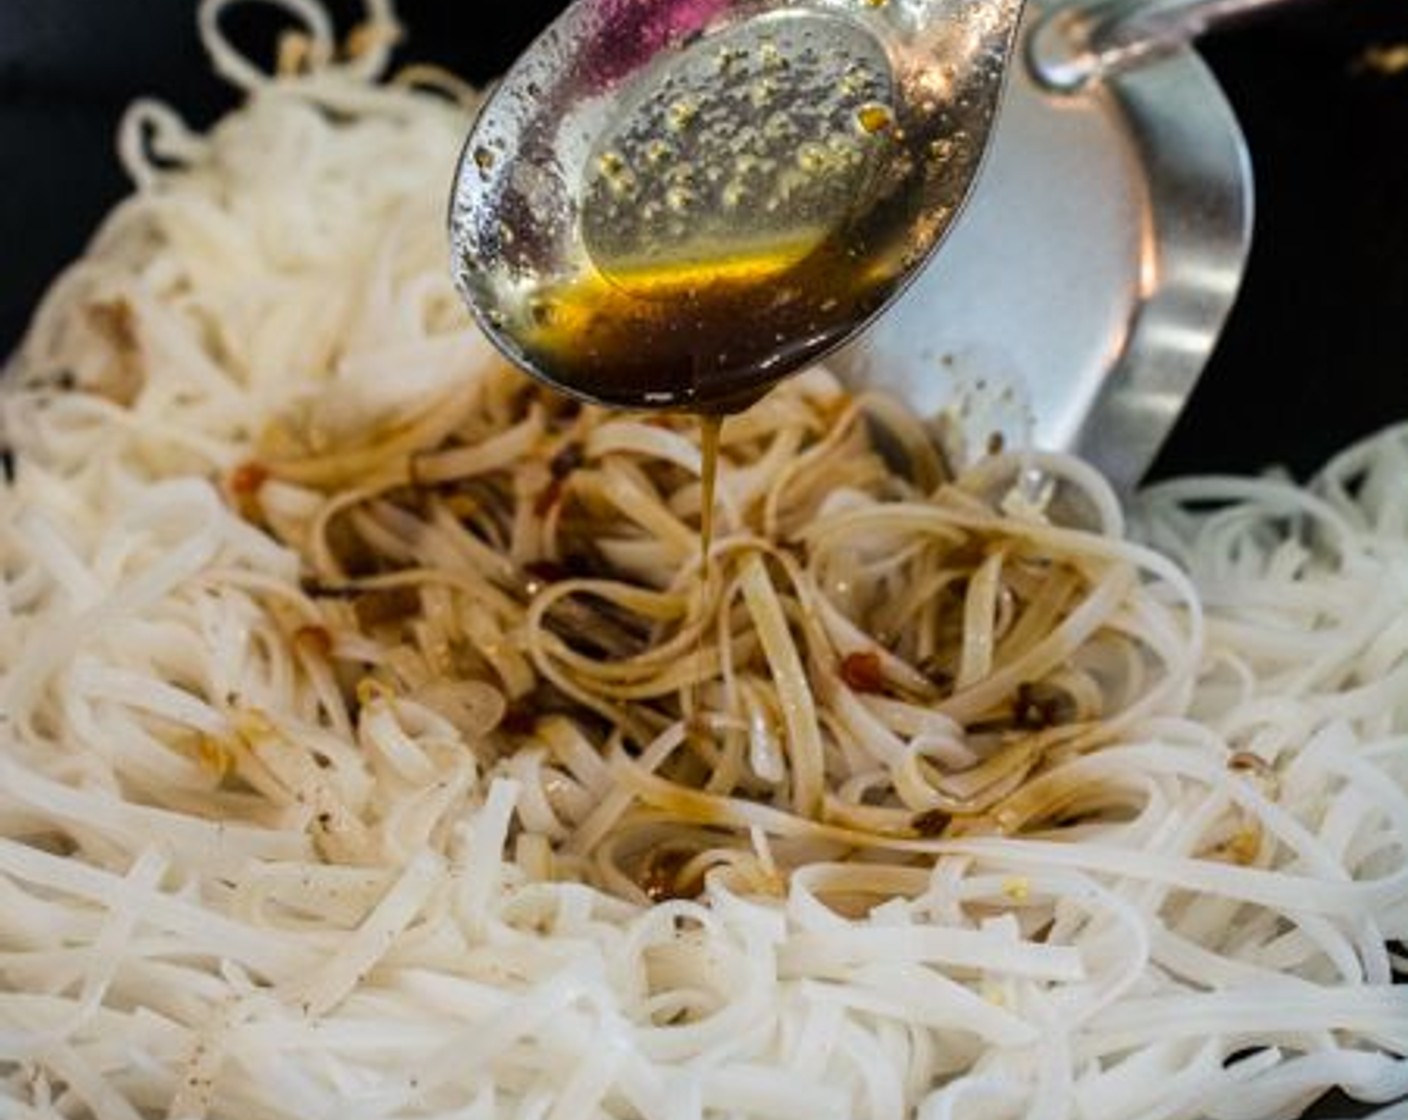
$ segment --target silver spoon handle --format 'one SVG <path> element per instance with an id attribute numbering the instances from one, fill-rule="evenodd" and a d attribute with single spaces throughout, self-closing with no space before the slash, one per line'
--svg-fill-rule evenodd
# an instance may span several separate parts
<path id="1" fill-rule="evenodd" d="M 1101 0 L 1091 5 L 1077 1 L 1042 15 L 1026 39 L 1027 60 L 1034 76 L 1043 85 L 1056 91 L 1076 92 L 1095 79 L 1124 72 L 1169 55 L 1212 28 L 1297 2 L 1293 0 Z"/>

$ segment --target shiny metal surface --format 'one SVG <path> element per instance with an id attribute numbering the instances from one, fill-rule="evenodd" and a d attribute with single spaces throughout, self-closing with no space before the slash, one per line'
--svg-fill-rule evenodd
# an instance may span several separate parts
<path id="1" fill-rule="evenodd" d="M 748 397 L 841 344 L 899 293 L 959 215 L 987 146 L 1024 0 L 577 0 L 512 68 L 481 111 L 457 173 L 451 213 L 452 256 L 461 291 L 489 335 L 512 360 L 542 379 L 580 397 L 636 407 L 706 408 Z M 573 346 L 554 346 L 549 334 L 571 321 Z M 611 305 L 593 321 L 590 303 L 605 296 Z M 638 363 L 641 377 L 612 374 Z"/>
<path id="2" fill-rule="evenodd" d="M 1282 8 L 1304 0 L 1106 0 L 1091 4 L 1077 3 L 1049 11 L 1026 37 L 1025 48 L 1028 63 L 1038 80 L 1052 89 L 1074 91 L 1099 78 L 1109 78 L 1175 53 L 1212 28 Z"/>
<path id="3" fill-rule="evenodd" d="M 1014 69 L 1000 126 L 973 201 L 936 258 L 895 307 L 831 363 L 850 383 L 892 391 L 934 420 L 952 457 L 971 460 L 995 441 L 1073 451 L 1093 461 L 1122 489 L 1132 489 L 1148 467 L 1201 372 L 1237 293 L 1249 246 L 1253 212 L 1252 172 L 1238 124 L 1213 78 L 1195 54 L 1185 48 L 1140 69 L 1113 77 L 1076 96 L 1047 93 L 1021 66 Z"/>

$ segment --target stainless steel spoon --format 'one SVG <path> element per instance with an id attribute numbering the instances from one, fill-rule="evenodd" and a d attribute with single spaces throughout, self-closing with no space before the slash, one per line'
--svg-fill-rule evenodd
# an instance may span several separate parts
<path id="1" fill-rule="evenodd" d="M 725 411 L 740 407 L 852 336 L 902 289 L 952 226 L 974 182 L 994 122 L 1024 0 L 578 0 L 527 50 L 490 97 L 469 137 L 455 183 L 451 222 L 454 265 L 463 295 L 494 342 L 526 371 L 577 397 L 623 406 Z"/>
<path id="2" fill-rule="evenodd" d="M 973 188 L 992 132 L 1025 0 L 577 0 L 517 62 L 487 102 L 468 139 L 456 178 L 451 217 L 453 261 L 462 294 L 491 338 L 510 359 L 541 380 L 578 397 L 631 408 L 736 409 L 856 334 L 901 292 L 943 240 Z M 1108 0 L 1104 4 L 1067 6 L 1040 20 L 1027 40 L 1027 61 L 1047 88 L 1074 93 L 1108 72 L 1149 62 L 1212 26 L 1289 0 Z"/>

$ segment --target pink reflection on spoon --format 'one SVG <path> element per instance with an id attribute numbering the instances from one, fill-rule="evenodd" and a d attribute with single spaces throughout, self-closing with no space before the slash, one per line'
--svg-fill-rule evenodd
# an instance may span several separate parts
<path id="1" fill-rule="evenodd" d="M 641 66 L 662 49 L 679 44 L 707 27 L 713 19 L 729 7 L 732 0 L 681 0 L 664 4 L 657 0 L 600 0 L 595 6 L 601 22 L 593 39 L 594 48 L 582 62 L 583 76 L 587 85 L 595 91 L 609 87 Z"/>

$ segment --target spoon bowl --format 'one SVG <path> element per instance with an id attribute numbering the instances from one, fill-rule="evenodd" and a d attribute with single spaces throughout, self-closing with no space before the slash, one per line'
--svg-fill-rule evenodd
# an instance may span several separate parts
<path id="1" fill-rule="evenodd" d="M 827 361 L 848 387 L 895 397 L 927 421 L 955 470 L 973 464 L 995 446 L 1070 452 L 1095 466 L 1126 496 L 1135 492 L 1197 385 L 1238 296 L 1251 242 L 1255 207 L 1253 168 L 1236 116 L 1213 75 L 1193 50 L 1186 47 L 1147 65 L 1104 78 L 1078 96 L 1053 93 L 1028 66 L 1014 67 L 979 189 L 935 261 L 877 323 Z M 1040 27 L 1054 6 L 1033 0 L 1027 26 Z"/>
<path id="2" fill-rule="evenodd" d="M 467 141 L 455 181 L 451 214 L 452 259 L 461 292 L 488 335 L 511 360 L 544 382 L 580 398 L 623 407 L 722 412 L 744 407 L 778 381 L 848 341 L 900 293 L 946 236 L 971 192 L 993 129 L 1024 0 L 577 0 L 522 56 L 487 101 Z"/>

